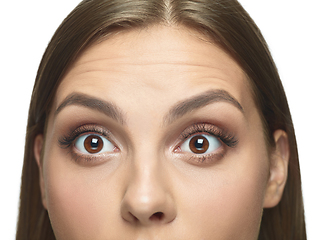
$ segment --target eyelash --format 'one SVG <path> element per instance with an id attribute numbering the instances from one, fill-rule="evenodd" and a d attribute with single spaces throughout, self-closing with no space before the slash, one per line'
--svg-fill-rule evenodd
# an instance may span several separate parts
<path id="1" fill-rule="evenodd" d="M 183 143 L 189 138 L 193 136 L 204 134 L 207 134 L 217 138 L 222 144 L 223 147 L 228 146 L 226 147 L 234 148 L 238 145 L 238 140 L 234 134 L 216 126 L 208 123 L 197 123 L 192 125 L 186 129 L 182 132 L 178 147 L 180 147 L 182 143 Z M 212 161 L 213 160 L 218 160 L 224 156 L 225 151 L 224 150 L 226 149 L 224 149 L 218 153 L 200 154 L 189 154 L 191 155 L 189 159 L 191 163 L 195 162 L 196 163 L 208 163 Z"/>
<path id="2" fill-rule="evenodd" d="M 74 130 L 72 130 L 67 134 L 63 136 L 58 140 L 59 142 L 60 147 L 64 149 L 69 149 L 74 146 L 75 142 L 80 136 L 91 133 L 94 134 L 100 135 L 104 137 L 108 140 L 110 141 L 110 131 L 101 127 L 100 127 L 93 125 L 84 125 L 79 127 Z M 86 154 L 75 153 L 73 149 L 71 149 L 71 153 L 73 158 L 77 162 L 80 160 L 84 160 L 85 162 L 89 162 L 93 160 L 98 158 L 98 154 L 97 156 Z"/>
<path id="3" fill-rule="evenodd" d="M 64 148 L 66 148 L 70 147 L 75 140 L 81 135 L 85 134 L 86 133 L 93 133 L 101 135 L 107 138 L 110 138 L 110 132 L 107 130 L 103 129 L 103 128 L 92 125 L 84 125 L 79 127 L 73 131 L 70 131 L 70 133 L 66 135 L 61 137 L 59 140 L 60 145 Z"/>
<path id="4" fill-rule="evenodd" d="M 233 148 L 237 146 L 238 140 L 234 134 L 230 133 L 225 130 L 218 127 L 214 125 L 206 123 L 196 123 L 187 128 L 181 133 L 178 147 L 188 139 L 194 135 L 198 135 L 206 133 L 217 138 L 223 145 L 223 147 L 227 146 Z M 89 133 L 101 135 L 110 141 L 111 137 L 110 131 L 104 128 L 93 125 L 83 125 L 71 131 L 67 134 L 63 136 L 58 140 L 61 148 L 66 149 L 70 149 L 74 144 L 77 139 L 82 135 Z M 214 159 L 216 160 L 222 158 L 224 153 L 219 152 L 221 153 L 197 154 L 190 154 L 189 162 L 194 163 L 205 163 L 210 162 Z M 92 156 L 87 154 L 83 154 L 75 153 L 73 149 L 70 150 L 72 156 L 76 162 L 83 159 L 86 163 L 98 158 L 96 156 Z"/>

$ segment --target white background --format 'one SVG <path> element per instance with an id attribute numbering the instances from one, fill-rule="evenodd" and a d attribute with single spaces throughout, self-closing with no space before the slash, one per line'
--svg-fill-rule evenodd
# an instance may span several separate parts
<path id="1" fill-rule="evenodd" d="M 267 41 L 279 70 L 287 95 L 291 110 L 297 138 L 302 175 L 308 238 L 310 240 L 320 239 L 319 223 L 320 207 L 320 172 L 320 158 L 317 150 L 319 146 L 318 139 L 320 134 L 319 91 L 320 71 L 320 46 L 320 23 L 319 0 L 239 0 L 259 26 Z M 1 81 L 0 90 L 1 113 L 0 124 L 1 128 L 0 145 L 1 154 L 0 171 L 0 187 L 1 191 L 0 204 L 0 239 L 14 239 L 18 208 L 21 168 L 22 170 L 24 142 L 28 108 L 35 77 L 43 53 L 49 41 L 59 24 L 77 4 L 79 0 L 17 0 L 13 1 L 3 1 L 0 5 L 0 77 Z"/>

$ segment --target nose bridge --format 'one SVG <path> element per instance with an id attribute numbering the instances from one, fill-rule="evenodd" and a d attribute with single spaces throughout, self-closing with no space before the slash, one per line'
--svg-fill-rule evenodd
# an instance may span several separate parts
<path id="1" fill-rule="evenodd" d="M 160 164 L 157 164 L 149 162 L 142 162 L 142 160 L 139 164 L 135 164 L 133 168 L 134 173 L 130 183 L 129 183 L 127 191 L 127 195 L 130 196 L 130 204 L 137 210 L 148 212 L 152 209 L 156 210 L 158 205 L 160 206 L 165 197 L 166 192 L 166 188 L 164 182 L 163 182 L 160 174 L 161 170 Z"/>
<path id="2" fill-rule="evenodd" d="M 130 163 L 131 171 L 132 169 L 131 175 L 132 183 L 135 185 L 147 186 L 148 184 L 147 180 L 153 180 L 155 184 L 160 179 L 158 175 L 159 171 L 162 167 L 162 161 L 165 159 L 161 159 L 158 148 L 156 146 L 157 144 L 152 142 L 150 139 L 143 138 L 135 144 L 134 149 Z"/>
<path id="3" fill-rule="evenodd" d="M 155 146 L 156 145 L 149 142 L 145 142 L 137 146 L 130 162 L 130 172 L 126 190 L 122 199 L 121 210 L 122 217 L 127 221 L 133 223 L 138 223 L 144 225 L 148 225 L 156 223 L 160 223 L 171 222 L 175 216 L 175 211 L 174 202 L 169 189 L 165 168 L 163 161 L 165 161 Z"/>

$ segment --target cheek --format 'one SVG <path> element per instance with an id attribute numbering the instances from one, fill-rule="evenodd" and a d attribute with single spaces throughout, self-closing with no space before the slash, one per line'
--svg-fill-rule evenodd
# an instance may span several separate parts
<path id="1" fill-rule="evenodd" d="M 193 226 L 202 233 L 206 233 L 205 238 L 220 237 L 224 239 L 256 239 L 258 235 L 263 208 L 264 194 L 268 176 L 268 160 L 265 154 L 261 154 L 265 150 L 256 148 L 255 152 L 246 150 L 241 154 L 227 160 L 228 164 L 224 165 L 220 168 L 218 167 L 212 171 L 204 172 L 200 174 L 201 178 L 195 183 L 184 190 L 190 192 L 190 198 L 185 208 L 190 210 L 189 215 L 184 218 L 188 220 L 187 226 Z"/>
<path id="2" fill-rule="evenodd" d="M 56 165 L 50 165 L 50 170 L 47 174 L 47 201 L 48 211 L 53 228 L 56 235 L 60 232 L 64 234 L 74 233 L 81 234 L 86 234 L 81 229 L 85 229 L 90 232 L 94 230 L 95 222 L 98 220 L 93 199 L 86 196 L 92 196 L 92 190 L 81 181 L 74 176 L 70 175 L 70 172 L 66 172 Z"/>
<path id="3" fill-rule="evenodd" d="M 47 162 L 45 170 L 46 195 L 48 211 L 51 223 L 57 239 L 100 239 L 104 231 L 110 227 L 110 223 L 115 222 L 116 217 L 114 197 L 118 195 L 115 189 L 106 184 L 101 184 L 101 182 L 107 183 L 107 180 L 100 181 L 102 177 L 100 173 L 93 169 L 89 173 L 72 163 L 67 162 L 72 161 L 64 156 L 59 158 L 59 154 L 49 154 L 56 157 L 50 157 L 44 160 Z"/>

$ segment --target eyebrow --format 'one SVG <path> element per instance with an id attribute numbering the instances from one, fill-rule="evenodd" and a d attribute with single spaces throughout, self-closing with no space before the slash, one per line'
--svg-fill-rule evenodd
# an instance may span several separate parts
<path id="1" fill-rule="evenodd" d="M 179 103 L 172 107 L 171 109 L 165 117 L 164 120 L 165 125 L 168 125 L 172 123 L 179 118 L 195 110 L 206 106 L 214 102 L 226 102 L 231 104 L 237 108 L 244 114 L 244 110 L 240 103 L 226 91 L 224 90 L 210 90 L 201 94 L 194 96 Z"/>
<path id="2" fill-rule="evenodd" d="M 168 113 L 164 118 L 165 125 L 169 125 L 179 118 L 195 110 L 206 106 L 214 102 L 226 102 L 231 104 L 237 108 L 244 114 L 243 108 L 240 103 L 225 90 L 210 90 L 198 95 L 197 95 L 178 103 L 172 107 Z M 65 107 L 72 105 L 76 105 L 81 106 L 95 110 L 99 111 L 113 119 L 123 125 L 125 124 L 124 116 L 120 110 L 117 106 L 110 102 L 99 99 L 85 94 L 79 93 L 73 93 L 68 95 L 55 111 L 55 115 L 62 111 Z"/>
<path id="3" fill-rule="evenodd" d="M 107 101 L 102 100 L 85 94 L 79 93 L 73 93 L 69 95 L 68 95 L 55 111 L 55 115 L 56 115 L 60 112 L 66 107 L 72 105 L 82 106 L 88 108 L 99 111 L 100 112 L 115 120 L 124 126 L 125 122 L 124 117 L 118 107 L 112 103 Z"/>

